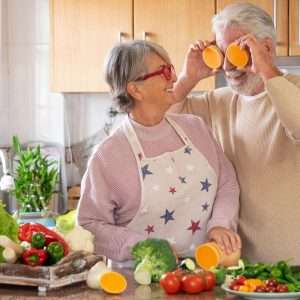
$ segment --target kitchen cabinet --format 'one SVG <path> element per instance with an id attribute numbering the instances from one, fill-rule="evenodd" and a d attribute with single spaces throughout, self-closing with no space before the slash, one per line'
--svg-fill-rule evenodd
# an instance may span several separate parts
<path id="1" fill-rule="evenodd" d="M 51 90 L 63 92 L 100 92 L 109 91 L 103 77 L 103 66 L 105 57 L 110 48 L 120 40 L 137 39 L 147 39 L 161 44 L 168 52 L 178 73 L 182 69 L 184 57 L 190 44 L 199 39 L 211 39 L 211 19 L 215 11 L 214 1 L 208 0 L 158 0 L 154 1 L 140 0 L 50 0 L 51 44 Z M 214 88 L 214 78 L 212 77 L 201 82 L 194 90 L 206 90 Z"/>
<path id="2" fill-rule="evenodd" d="M 182 68 L 185 55 L 190 44 L 199 39 L 208 40 L 212 39 L 211 26 L 211 20 L 215 11 L 214 1 L 208 0 L 167 0 L 156 0 L 154 1 L 134 0 L 134 39 L 145 39 L 153 41 L 163 46 L 168 52 L 178 74 Z M 214 88 L 214 77 L 209 77 L 196 86 L 194 90 L 208 90 Z"/>
<path id="3" fill-rule="evenodd" d="M 109 0 L 105 1 L 93 0 L 50 0 L 50 22 L 51 34 L 50 67 L 51 71 L 50 78 L 50 87 L 52 91 L 67 92 L 92 92 L 107 91 L 108 89 L 103 77 L 103 65 L 107 53 L 120 39 L 124 40 L 133 38 L 132 18 L 132 0 Z"/>
<path id="4" fill-rule="evenodd" d="M 277 55 L 282 56 L 287 56 L 289 53 L 289 38 L 288 40 L 289 32 L 288 20 L 289 12 L 289 0 L 217 0 L 216 3 L 217 6 L 216 9 L 218 13 L 221 10 L 227 5 L 232 3 L 241 2 L 247 2 L 252 3 L 262 8 L 270 14 L 273 18 L 274 23 L 276 28 L 277 36 L 277 41 L 276 45 Z M 297 0 L 290 0 L 293 2 L 300 2 Z M 300 45 L 298 45 L 298 50 L 300 53 Z"/>
<path id="5" fill-rule="evenodd" d="M 289 25 L 290 29 L 289 40 L 289 55 L 292 56 L 296 55 L 300 55 L 300 0 L 289 0 Z"/>

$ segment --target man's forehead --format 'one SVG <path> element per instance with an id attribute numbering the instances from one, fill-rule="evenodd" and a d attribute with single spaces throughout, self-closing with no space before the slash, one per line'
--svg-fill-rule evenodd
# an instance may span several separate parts
<path id="1" fill-rule="evenodd" d="M 233 25 L 225 29 L 219 31 L 215 33 L 216 42 L 217 46 L 224 50 L 226 49 L 229 44 L 235 41 L 244 35 L 247 34 L 247 31 L 242 29 L 235 25 Z"/>

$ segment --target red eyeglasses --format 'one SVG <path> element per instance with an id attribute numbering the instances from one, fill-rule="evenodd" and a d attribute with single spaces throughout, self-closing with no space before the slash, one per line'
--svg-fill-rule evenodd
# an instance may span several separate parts
<path id="1" fill-rule="evenodd" d="M 162 65 L 160 69 L 154 72 L 150 73 L 147 74 L 136 79 L 136 81 L 143 81 L 154 76 L 161 75 L 163 75 L 166 80 L 168 81 L 172 79 L 172 73 L 175 72 L 174 66 L 171 64 L 165 64 L 167 65 Z"/>

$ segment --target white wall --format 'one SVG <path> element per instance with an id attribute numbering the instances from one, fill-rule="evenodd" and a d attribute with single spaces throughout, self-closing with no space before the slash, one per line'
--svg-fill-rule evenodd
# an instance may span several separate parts
<path id="1" fill-rule="evenodd" d="M 0 0 L 0 57 L 1 61 L 0 80 L 0 147 L 11 145 L 11 139 L 13 135 L 19 135 L 21 142 L 36 141 L 55 142 L 68 147 L 102 131 L 104 125 L 108 120 L 108 111 L 112 101 L 107 93 L 95 94 L 88 93 L 84 94 L 70 93 L 64 95 L 50 92 L 48 87 L 49 67 L 49 0 Z M 76 165 L 67 167 L 69 185 L 79 183 L 80 177 L 76 171 Z"/>
<path id="2" fill-rule="evenodd" d="M 1 135 L 0 146 L 10 145 L 12 135 L 17 134 L 23 143 L 32 140 L 39 140 L 55 142 L 62 144 L 64 143 L 64 126 L 63 97 L 59 94 L 49 93 L 48 86 L 48 79 L 49 67 L 48 62 L 49 40 L 49 29 L 48 0 L 1 0 L 2 4 L 2 14 L 4 17 L 2 23 L 2 32 L 5 39 L 4 46 L 4 52 L 1 56 L 5 68 L 1 75 L 4 76 L 5 87 L 2 90 L 0 104 L 0 133 Z"/>

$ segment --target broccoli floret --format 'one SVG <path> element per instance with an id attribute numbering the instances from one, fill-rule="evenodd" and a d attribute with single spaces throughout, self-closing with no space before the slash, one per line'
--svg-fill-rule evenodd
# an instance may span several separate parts
<path id="1" fill-rule="evenodd" d="M 151 273 L 151 282 L 158 282 L 163 274 L 170 271 L 176 269 L 176 257 L 173 252 L 171 247 L 167 241 L 162 239 L 149 239 L 138 242 L 132 249 L 131 254 L 133 258 L 135 265 L 135 269 L 141 270 L 145 269 Z"/>

